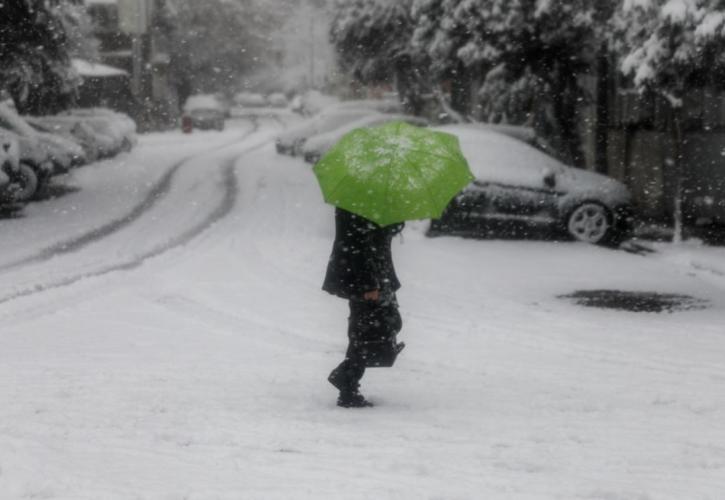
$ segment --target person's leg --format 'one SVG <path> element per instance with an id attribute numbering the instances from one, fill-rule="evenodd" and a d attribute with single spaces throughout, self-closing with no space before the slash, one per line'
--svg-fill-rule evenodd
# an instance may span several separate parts
<path id="1" fill-rule="evenodd" d="M 365 372 L 365 362 L 358 349 L 358 341 L 365 332 L 366 325 L 369 321 L 369 304 L 361 301 L 350 300 L 350 315 L 348 319 L 348 336 L 349 342 L 345 358 L 330 374 L 328 381 L 340 391 L 340 395 L 338 399 L 338 406 L 371 406 L 359 392 L 359 384 Z"/>

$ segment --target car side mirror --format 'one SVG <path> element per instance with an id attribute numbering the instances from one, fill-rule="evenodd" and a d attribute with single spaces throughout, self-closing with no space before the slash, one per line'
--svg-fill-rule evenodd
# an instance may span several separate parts
<path id="1" fill-rule="evenodd" d="M 543 182 L 546 187 L 554 189 L 557 183 L 556 176 L 555 172 L 548 169 L 545 169 L 543 173 Z"/>

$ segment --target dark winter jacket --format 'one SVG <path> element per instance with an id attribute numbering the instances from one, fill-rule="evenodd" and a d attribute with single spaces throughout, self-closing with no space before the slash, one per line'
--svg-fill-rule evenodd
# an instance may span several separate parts
<path id="1" fill-rule="evenodd" d="M 400 283 L 396 275 L 392 259 L 391 244 L 392 238 L 402 230 L 404 224 L 397 224 L 381 227 L 362 217 L 338 208 L 335 215 L 336 223 L 336 234 L 322 290 L 346 299 L 362 299 L 364 293 L 377 289 L 386 292 L 393 292 L 400 288 Z"/>

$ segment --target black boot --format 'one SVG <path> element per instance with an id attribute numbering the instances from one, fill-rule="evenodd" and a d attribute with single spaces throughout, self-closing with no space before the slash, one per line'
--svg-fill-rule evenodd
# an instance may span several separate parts
<path id="1" fill-rule="evenodd" d="M 346 359 L 330 373 L 328 380 L 334 387 L 340 391 L 357 392 L 359 386 L 359 382 L 365 372 L 365 368 L 363 364 L 355 362 L 349 359 Z"/>
<path id="2" fill-rule="evenodd" d="M 341 391 L 337 401 L 337 405 L 344 408 L 354 408 L 373 407 L 374 405 L 370 402 L 365 399 L 363 395 L 356 391 L 353 392 L 349 391 Z"/>
<path id="3" fill-rule="evenodd" d="M 359 392 L 359 382 L 364 372 L 364 366 L 347 359 L 336 368 L 329 375 L 328 380 L 334 387 L 340 391 L 337 403 L 339 407 L 352 408 L 369 407 L 373 405 L 364 398 Z"/>
<path id="4" fill-rule="evenodd" d="M 332 371 L 328 377 L 328 381 L 337 389 L 341 391 L 347 387 L 349 377 L 345 374 L 343 366 L 339 366 Z"/>

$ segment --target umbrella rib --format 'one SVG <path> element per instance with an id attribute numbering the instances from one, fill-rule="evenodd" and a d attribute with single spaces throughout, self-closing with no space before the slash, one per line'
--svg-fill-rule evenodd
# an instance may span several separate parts
<path id="1" fill-rule="evenodd" d="M 392 170 L 392 168 L 388 168 L 388 171 L 385 183 L 386 187 L 384 200 L 387 206 L 388 197 L 390 190 L 390 178 Z M 387 210 L 389 213 L 389 208 Z"/>
<path id="2" fill-rule="evenodd" d="M 415 152 L 424 154 L 429 156 L 433 156 L 443 160 L 451 160 L 451 158 L 459 155 L 452 155 L 448 157 L 443 155 L 423 150 L 419 149 L 415 149 L 411 148 L 411 151 L 415 151 Z"/>
<path id="3" fill-rule="evenodd" d="M 430 185 L 424 182 L 422 183 L 426 186 L 426 190 L 429 195 L 428 204 L 430 210 L 431 208 L 433 213 L 437 211 L 435 206 L 431 205 L 432 201 L 437 201 L 430 188 Z M 416 165 L 419 176 L 422 181 L 425 181 L 425 177 L 423 173 L 422 168 L 418 165 Z"/>
<path id="4" fill-rule="evenodd" d="M 335 185 L 334 189 L 330 190 L 329 189 L 330 195 L 331 195 L 335 193 L 339 187 L 344 181 L 350 177 L 351 177 L 350 174 L 346 174 L 348 175 L 343 176 Z M 324 196 L 324 191 L 323 194 Z"/>

